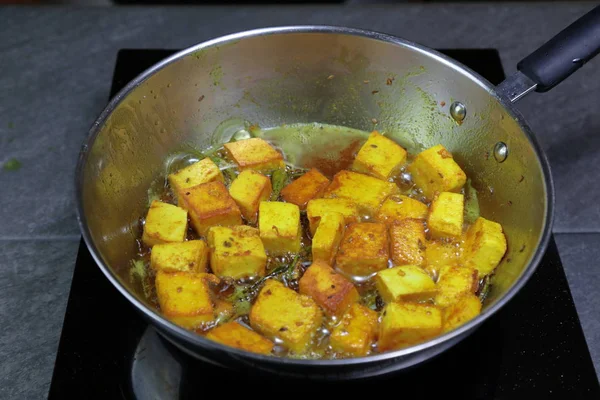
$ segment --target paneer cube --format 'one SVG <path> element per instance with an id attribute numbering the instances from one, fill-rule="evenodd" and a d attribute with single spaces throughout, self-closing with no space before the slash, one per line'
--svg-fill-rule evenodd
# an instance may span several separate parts
<path id="1" fill-rule="evenodd" d="M 375 277 L 375 283 L 378 291 L 383 300 L 387 303 L 395 301 L 417 301 L 426 300 L 433 297 L 436 292 L 436 286 L 433 280 L 421 267 L 413 265 L 403 265 L 379 271 Z"/>
<path id="2" fill-rule="evenodd" d="M 459 243 L 448 242 L 441 240 L 427 241 L 425 253 L 426 264 L 425 268 L 432 277 L 437 277 L 438 273 L 443 266 L 450 265 L 455 265 L 459 264 L 459 258 L 460 250 Z"/>
<path id="3" fill-rule="evenodd" d="M 433 200 L 430 207 L 430 211 L 427 222 L 432 238 L 459 238 L 462 234 L 464 218 L 464 195 L 458 193 L 442 192 Z"/>
<path id="4" fill-rule="evenodd" d="M 327 187 L 330 183 L 329 179 L 326 177 L 316 169 L 313 168 L 283 188 L 280 193 L 283 200 L 290 203 L 296 204 L 301 210 L 305 210 L 308 202 L 313 199 L 320 198 Z"/>
<path id="5" fill-rule="evenodd" d="M 437 293 L 435 299 L 435 303 L 441 307 L 447 307 L 455 302 L 464 295 L 477 292 L 478 286 L 478 275 L 477 270 L 469 267 L 455 266 L 445 266 L 440 269 L 439 276 L 437 283 Z"/>
<path id="6" fill-rule="evenodd" d="M 358 303 L 354 303 L 343 317 L 340 322 L 333 330 L 330 336 L 330 344 L 334 351 L 349 354 L 355 356 L 365 356 L 370 354 L 371 346 L 376 339 L 378 328 L 378 313 Z"/>
<path id="7" fill-rule="evenodd" d="M 267 201 L 271 195 L 272 191 L 272 186 L 270 178 L 260 173 L 253 170 L 246 170 L 241 172 L 231 184 L 229 190 L 230 195 L 235 201 L 240 209 L 243 216 L 248 222 L 252 224 L 256 223 L 260 201 Z"/>
<path id="8" fill-rule="evenodd" d="M 360 221 L 361 217 L 358 207 L 351 201 L 346 199 L 332 198 L 330 199 L 313 199 L 308 202 L 306 211 L 309 222 L 309 226 L 312 236 L 316 233 L 317 228 L 323 215 L 332 212 L 336 212 L 340 213 L 344 216 L 345 224 L 347 224 Z"/>
<path id="9" fill-rule="evenodd" d="M 229 156 L 237 165 L 240 171 L 251 169 L 256 171 L 268 173 L 279 168 L 285 168 L 285 164 L 283 159 L 283 155 L 264 139 L 258 138 L 250 138 L 224 144 L 224 147 Z"/>
<path id="10" fill-rule="evenodd" d="M 387 304 L 383 309 L 379 332 L 378 347 L 380 351 L 386 351 L 398 349 L 421 343 L 434 337 L 441 333 L 442 329 L 442 314 L 440 309 L 433 305 L 406 302 L 406 303 L 393 302 Z"/>
<path id="11" fill-rule="evenodd" d="M 250 311 L 249 318 L 252 328 L 272 340 L 279 338 L 287 348 L 296 353 L 302 353 L 306 350 L 323 321 L 324 315 L 317 303 L 309 296 L 303 295 L 285 286 L 279 281 L 272 279 L 267 279 Z"/>
<path id="12" fill-rule="evenodd" d="M 482 308 L 482 304 L 478 297 L 470 293 L 460 297 L 457 301 L 443 310 L 443 331 L 446 332 L 450 331 L 463 325 L 480 314 Z"/>
<path id="13" fill-rule="evenodd" d="M 376 272 L 388 267 L 389 251 L 389 243 L 387 225 L 380 223 L 365 222 L 350 224 L 346 229 L 336 257 L 336 267 L 345 273 L 354 276 L 368 276 Z"/>
<path id="14" fill-rule="evenodd" d="M 238 226 L 228 227 L 216 226 L 209 229 L 208 236 L 208 243 L 210 250 L 210 263 L 212 271 L 215 275 L 221 278 L 228 277 L 235 279 L 239 279 L 251 277 L 261 277 L 265 275 L 267 260 L 267 255 L 262 240 L 260 239 L 259 230 L 249 226 L 240 225 Z"/>
<path id="15" fill-rule="evenodd" d="M 259 206 L 259 223 L 260 237 L 264 244 L 266 250 L 272 255 L 281 255 L 287 253 L 296 253 L 300 251 L 302 229 L 300 219 L 300 211 L 298 206 L 294 204 L 282 202 L 261 202 Z"/>
<path id="16" fill-rule="evenodd" d="M 231 321 L 223 324 L 211 329 L 205 336 L 209 339 L 235 348 L 265 355 L 270 355 L 275 344 L 261 335 L 235 321 Z"/>
<path id="17" fill-rule="evenodd" d="M 348 308 L 353 303 L 359 300 L 359 293 L 353 284 L 346 278 L 340 274 L 334 271 L 334 269 L 322 261 L 312 262 L 310 267 L 305 271 L 299 282 L 299 293 L 312 297 L 318 305 L 322 307 L 326 314 L 330 316 L 341 316 Z"/>
<path id="18" fill-rule="evenodd" d="M 312 239 L 312 255 L 313 261 L 322 261 L 332 266 L 345 230 L 345 220 L 343 214 L 336 212 L 331 212 L 326 214 L 322 217 L 318 227 Z"/>
<path id="19" fill-rule="evenodd" d="M 383 180 L 386 180 L 399 173 L 400 169 L 406 160 L 407 154 L 405 149 L 392 140 L 382 135 L 378 131 L 373 131 L 369 136 L 368 140 L 365 142 L 357 154 L 352 166 L 354 171 L 370 175 Z"/>
<path id="20" fill-rule="evenodd" d="M 155 285 L 159 304 L 162 314 L 172 322 L 182 327 L 189 329 L 201 328 L 203 324 L 214 320 L 214 307 L 211 299 L 210 286 L 211 282 L 218 282 L 218 278 L 211 274 L 204 273 L 184 272 L 172 272 L 158 271 L 155 278 Z"/>
<path id="21" fill-rule="evenodd" d="M 386 199 L 379 210 L 376 215 L 376 220 L 390 225 L 395 223 L 404 219 L 419 219 L 426 220 L 429 210 L 426 204 L 404 195 L 395 195 Z"/>
<path id="22" fill-rule="evenodd" d="M 151 204 L 146 216 L 143 230 L 142 241 L 146 246 L 151 247 L 157 244 L 179 242 L 183 242 L 186 237 L 188 223 L 187 216 L 187 211 L 177 206 L 159 201 L 154 200 Z"/>
<path id="23" fill-rule="evenodd" d="M 199 235 L 206 236 L 210 227 L 215 226 L 233 226 L 242 224 L 241 211 L 229 193 L 226 187 L 222 182 L 215 181 L 196 186 L 185 190 L 183 193 L 183 198 L 191 220 L 192 226 Z"/>
<path id="24" fill-rule="evenodd" d="M 439 144 L 419 153 L 407 169 L 412 176 L 412 180 L 417 186 L 423 190 L 423 193 L 427 198 L 432 199 L 436 193 L 445 192 L 459 192 L 466 182 L 466 174 L 455 161 L 452 155 L 443 145 Z"/>
<path id="25" fill-rule="evenodd" d="M 169 174 L 168 179 L 169 184 L 178 199 L 181 197 L 181 193 L 186 189 L 196 186 L 200 184 L 215 181 L 224 182 L 224 178 L 222 173 L 218 166 L 209 158 L 205 158 L 197 162 L 179 170 L 177 172 Z"/>
<path id="26" fill-rule="evenodd" d="M 349 200 L 353 202 L 365 213 L 373 217 L 379 209 L 385 199 L 391 195 L 399 194 L 399 188 L 395 183 L 382 180 L 363 174 L 346 170 L 342 170 L 334 175 L 331 184 L 326 188 L 323 198 L 341 198 Z"/>
<path id="27" fill-rule="evenodd" d="M 156 271 L 161 270 L 169 272 L 183 271 L 202 272 L 206 272 L 208 260 L 208 246 L 204 240 L 191 240 L 182 242 L 174 243 L 158 244 L 153 247 L 151 253 L 151 267 Z"/>
<path id="28" fill-rule="evenodd" d="M 507 242 L 502 227 L 499 223 L 480 217 L 466 230 L 463 257 L 463 264 L 477 270 L 481 278 L 489 274 L 497 267 L 507 250 Z"/>
<path id="29" fill-rule="evenodd" d="M 419 219 L 404 219 L 394 224 L 389 227 L 391 246 L 391 258 L 394 265 L 410 265 L 425 266 L 425 258 L 426 242 L 424 221 Z"/>

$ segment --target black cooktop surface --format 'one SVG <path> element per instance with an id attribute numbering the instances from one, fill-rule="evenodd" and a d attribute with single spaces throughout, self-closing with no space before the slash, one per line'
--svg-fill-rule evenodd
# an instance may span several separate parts
<path id="1" fill-rule="evenodd" d="M 475 332 L 453 348 L 432 360 L 413 369 L 385 377 L 355 382 L 320 383 L 258 376 L 224 370 L 218 367 L 191 359 L 164 341 L 102 274 L 82 241 L 80 246 L 49 394 L 49 399 L 182 399 L 255 393 L 265 395 L 286 397 L 293 392 L 317 395 L 323 390 L 335 391 L 337 398 L 349 394 L 359 386 L 369 387 L 376 391 L 370 397 L 445 396 L 463 399 L 600 399 L 600 387 L 575 308 L 556 246 L 552 239 L 539 268 L 523 289 L 499 312 L 488 320 Z M 126 49 L 119 51 L 114 74 L 111 96 L 142 71 L 175 51 L 169 50 Z M 447 54 L 469 66 L 495 85 L 505 78 L 498 52 L 493 49 L 441 49 Z"/>

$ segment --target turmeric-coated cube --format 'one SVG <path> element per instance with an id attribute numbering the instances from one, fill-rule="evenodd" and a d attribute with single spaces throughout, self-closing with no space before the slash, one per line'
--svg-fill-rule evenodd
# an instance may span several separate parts
<path id="1" fill-rule="evenodd" d="M 443 266 L 450 265 L 455 265 L 459 264 L 459 255 L 460 250 L 459 243 L 449 242 L 442 240 L 435 240 L 427 242 L 425 253 L 426 264 L 425 268 L 432 277 L 436 277 L 439 271 Z"/>
<path id="2" fill-rule="evenodd" d="M 313 199 L 308 202 L 306 211 L 310 229 L 312 235 L 314 235 L 322 217 L 324 215 L 331 212 L 336 212 L 341 213 L 344 217 L 345 223 L 347 224 L 355 222 L 359 222 L 361 218 L 359 210 L 355 203 L 347 199 L 335 198 L 329 199 Z"/>
<path id="3" fill-rule="evenodd" d="M 443 192 L 459 192 L 466 182 L 466 174 L 455 161 L 452 155 L 443 145 L 439 144 L 423 151 L 418 154 L 407 169 L 412 176 L 412 180 L 418 187 L 422 189 L 423 193 L 427 198 L 432 199 L 436 193 Z"/>
<path id="4" fill-rule="evenodd" d="M 360 149 L 352 165 L 354 171 L 370 175 L 383 180 L 386 180 L 399 173 L 400 169 L 406 160 L 407 154 L 405 149 L 392 140 L 382 135 L 376 131 L 372 131 L 367 140 Z"/>
<path id="5" fill-rule="evenodd" d="M 437 285 L 437 293 L 435 299 L 435 303 L 441 307 L 446 307 L 457 301 L 463 295 L 476 292 L 478 288 L 478 275 L 477 270 L 467 267 L 451 265 L 452 266 L 445 266 L 440 269 Z"/>
<path id="6" fill-rule="evenodd" d="M 388 267 L 389 249 L 389 243 L 387 225 L 380 223 L 365 222 L 350 224 L 346 229 L 336 257 L 336 267 L 347 274 L 354 276 L 367 276 Z"/>
<path id="7" fill-rule="evenodd" d="M 224 147 L 227 152 L 229 157 L 236 163 L 240 171 L 250 169 L 267 173 L 280 168 L 285 168 L 285 164 L 283 160 L 283 155 L 279 152 L 270 144 L 266 141 L 260 138 L 250 138 L 224 144 Z"/>
<path id="8" fill-rule="evenodd" d="M 507 249 L 507 242 L 501 224 L 479 217 L 466 231 L 463 256 L 463 264 L 472 267 L 478 271 L 480 277 L 490 274 L 499 264 Z"/>
<path id="9" fill-rule="evenodd" d="M 287 348 L 296 353 L 301 353 L 306 350 L 323 321 L 324 315 L 317 303 L 309 296 L 298 293 L 292 289 L 288 288 L 278 281 L 273 279 L 267 279 L 251 309 L 249 316 L 250 324 L 253 329 L 272 340 L 279 338 Z"/>
<path id="10" fill-rule="evenodd" d="M 433 297 L 436 291 L 436 286 L 433 280 L 421 267 L 413 265 L 403 265 L 379 271 L 375 277 L 375 283 L 378 291 L 383 300 L 387 303 L 394 301 L 415 301 L 426 300 Z"/>
<path id="11" fill-rule="evenodd" d="M 393 224 L 404 219 L 419 219 L 426 220 L 429 210 L 426 204 L 404 195 L 394 195 L 385 200 L 376 215 L 376 220 L 388 224 Z"/>
<path id="12" fill-rule="evenodd" d="M 259 206 L 259 224 L 260 236 L 264 244 L 266 250 L 272 255 L 281 255 L 287 253 L 295 253 L 299 252 L 301 244 L 301 232 L 300 211 L 298 206 L 294 204 L 282 202 L 266 202 L 262 201 Z"/>
<path id="13" fill-rule="evenodd" d="M 379 329 L 378 347 L 380 351 L 388 351 L 403 348 L 423 342 L 436 336 L 441 333 L 442 327 L 442 317 L 441 310 L 437 307 L 433 305 L 407 302 L 390 302 L 384 308 L 382 314 L 382 318 Z"/>
<path id="14" fill-rule="evenodd" d="M 146 216 L 143 229 L 142 241 L 146 246 L 151 247 L 157 244 L 177 242 L 184 242 L 186 235 L 188 222 L 187 219 L 187 211 L 177 206 L 156 200 L 154 200 L 151 204 Z"/>
<path id="15" fill-rule="evenodd" d="M 153 247 L 151 253 L 151 267 L 156 271 L 160 270 L 173 272 L 182 271 L 205 272 L 207 267 L 208 259 L 208 246 L 204 240 L 191 240 L 183 242 L 158 244 Z"/>
<path id="16" fill-rule="evenodd" d="M 259 206 L 260 202 L 268 200 L 272 192 L 272 186 L 270 178 L 260 173 L 253 170 L 246 170 L 241 172 L 231 184 L 229 190 L 230 195 L 235 201 L 240 209 L 242 214 L 247 221 L 252 224 L 256 223 Z"/>
<path id="17" fill-rule="evenodd" d="M 169 184 L 178 200 L 184 190 L 198 185 L 204 183 L 215 181 L 224 182 L 224 178 L 222 173 L 218 166 L 209 158 L 205 158 L 173 173 L 169 174 L 168 179 Z"/>
<path id="18" fill-rule="evenodd" d="M 333 350 L 337 352 L 346 353 L 355 356 L 365 356 L 370 354 L 371 346 L 376 339 L 378 327 L 378 313 L 358 303 L 353 303 L 348 311 L 342 318 L 340 322 L 332 331 L 330 337 L 330 344 Z"/>
<path id="19" fill-rule="evenodd" d="M 458 193 L 442 192 L 433 200 L 430 207 L 430 211 L 427 222 L 432 238 L 452 238 L 457 239 L 462 235 L 464 210 L 464 195 Z"/>
<path id="20" fill-rule="evenodd" d="M 313 261 L 323 261 L 329 265 L 333 265 L 337 251 L 345 230 L 345 220 L 343 214 L 336 212 L 331 212 L 322 216 L 318 227 L 312 239 L 312 255 Z"/>
<path id="21" fill-rule="evenodd" d="M 222 182 L 215 181 L 206 183 L 187 189 L 183 192 L 183 196 L 187 209 L 189 213 L 192 225 L 197 233 L 203 236 L 206 236 L 210 227 L 215 226 L 233 226 L 242 224 L 241 212 L 238 206 L 230 195 L 226 187 Z"/>
<path id="22" fill-rule="evenodd" d="M 218 326 L 207 332 L 206 336 L 207 338 L 226 345 L 243 350 L 266 355 L 270 354 L 275 344 L 261 335 L 235 321 L 231 321 Z"/>
<path id="23" fill-rule="evenodd" d="M 328 178 L 326 177 L 316 169 L 313 168 L 286 186 L 281 191 L 281 196 L 284 201 L 295 204 L 302 210 L 305 210 L 308 202 L 313 199 L 320 198 L 330 182 Z"/>
<path id="24" fill-rule="evenodd" d="M 443 310 L 443 331 L 447 332 L 463 325 L 480 314 L 482 308 L 482 304 L 478 297 L 470 293 L 462 296 L 454 303 Z"/>
<path id="25" fill-rule="evenodd" d="M 248 226 L 240 225 L 238 226 L 228 227 L 216 226 L 209 229 L 208 236 L 208 242 L 210 250 L 210 262 L 213 273 L 220 278 L 227 277 L 238 279 L 252 277 L 260 277 L 264 276 L 267 262 L 267 257 L 263 243 L 260 238 L 258 229 Z"/>
<path id="26" fill-rule="evenodd" d="M 317 261 L 312 263 L 310 267 L 305 271 L 302 277 L 299 281 L 299 292 L 312 297 L 318 305 L 322 307 L 326 314 L 332 316 L 341 316 L 348 308 L 353 303 L 359 300 L 359 293 L 353 284 L 346 278 L 335 271 L 332 267 L 321 261 Z"/>
<path id="27" fill-rule="evenodd" d="M 424 221 L 417 219 L 403 219 L 389 227 L 391 247 L 391 258 L 394 265 L 404 265 L 408 264 L 421 266 L 425 266 L 425 258 L 426 242 Z"/>

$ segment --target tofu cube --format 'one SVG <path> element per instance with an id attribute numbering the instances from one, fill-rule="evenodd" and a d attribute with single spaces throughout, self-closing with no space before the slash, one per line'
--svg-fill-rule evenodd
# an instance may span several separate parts
<path id="1" fill-rule="evenodd" d="M 251 169 L 260 172 L 268 173 L 279 168 L 285 168 L 285 164 L 283 159 L 283 155 L 279 152 L 270 144 L 266 141 L 260 138 L 251 138 L 224 144 L 224 148 L 229 156 L 237 165 L 240 171 Z"/>
<path id="2" fill-rule="evenodd" d="M 436 285 L 432 278 L 419 266 L 411 265 L 403 265 L 379 271 L 375 277 L 375 284 L 378 291 L 383 300 L 387 303 L 395 301 L 419 301 L 426 300 L 433 297 L 436 292 Z"/>
<path id="3" fill-rule="evenodd" d="M 181 197 L 181 193 L 186 189 L 205 183 L 215 181 L 224 182 L 224 178 L 222 173 L 218 166 L 209 158 L 205 158 L 203 159 L 177 171 L 177 172 L 169 174 L 168 179 L 169 184 L 178 199 Z"/>
<path id="4" fill-rule="evenodd" d="M 391 258 L 394 265 L 416 265 L 421 267 L 425 265 L 425 259 L 426 241 L 424 221 L 419 219 L 404 219 L 389 227 L 391 246 Z"/>
<path id="5" fill-rule="evenodd" d="M 443 310 L 443 331 L 446 332 L 450 331 L 463 325 L 480 314 L 482 308 L 482 304 L 478 297 L 473 294 L 467 294 L 462 296 L 454 303 Z"/>
<path id="6" fill-rule="evenodd" d="M 388 267 L 389 251 L 389 243 L 387 225 L 380 223 L 364 222 L 350 224 L 346 229 L 336 257 L 336 267 L 345 273 L 352 276 L 368 276 L 376 272 Z"/>
<path id="7" fill-rule="evenodd" d="M 188 226 L 187 211 L 177 206 L 159 201 L 154 200 L 150 206 L 146 216 L 143 230 L 142 241 L 146 246 L 151 247 L 157 244 L 178 242 L 182 242 L 185 240 Z"/>
<path id="8" fill-rule="evenodd" d="M 295 353 L 304 353 L 325 318 L 320 308 L 312 298 L 298 293 L 292 289 L 288 288 L 278 281 L 273 279 L 267 279 L 249 313 L 250 324 L 253 329 L 272 340 L 279 338 L 287 348 Z"/>
<path id="9" fill-rule="evenodd" d="M 239 279 L 253 277 L 261 277 L 265 275 L 267 260 L 267 255 L 262 240 L 260 239 L 259 230 L 249 226 L 240 225 L 238 226 L 228 227 L 216 226 L 209 229 L 208 236 L 208 243 L 210 250 L 210 265 L 213 273 L 217 276 L 221 278 L 229 277 L 235 279 Z"/>
<path id="10" fill-rule="evenodd" d="M 283 200 L 290 203 L 296 204 L 301 210 L 305 210 L 307 203 L 311 200 L 322 196 L 326 188 L 330 183 L 329 179 L 322 174 L 317 169 L 313 168 L 283 188 L 280 193 Z"/>
<path id="11" fill-rule="evenodd" d="M 379 179 L 386 180 L 393 176 L 398 174 L 407 157 L 407 153 L 405 149 L 392 140 L 382 135 L 376 131 L 372 131 L 367 140 L 360 149 L 352 165 L 354 171 L 373 176 Z"/>
<path id="12" fill-rule="evenodd" d="M 445 266 L 440 269 L 438 280 L 436 284 L 437 288 L 437 292 L 434 303 L 441 307 L 446 307 L 454 303 L 462 296 L 470 293 L 472 294 L 477 291 L 479 283 L 477 270 L 469 267 L 452 265 Z"/>
<path id="13" fill-rule="evenodd" d="M 419 153 L 408 167 L 407 171 L 411 174 L 413 182 L 422 189 L 423 193 L 427 198 L 432 199 L 436 193 L 447 192 L 459 192 L 466 183 L 466 174 L 455 161 L 452 155 L 443 145 L 439 144 Z"/>
<path id="14" fill-rule="evenodd" d="M 395 196 L 391 196 L 385 200 L 376 215 L 376 220 L 390 225 L 395 223 L 404 219 L 419 219 L 426 220 L 429 210 L 426 204 L 404 195 L 397 195 Z"/>
<path id="15" fill-rule="evenodd" d="M 210 227 L 215 226 L 233 226 L 242 224 L 241 211 L 229 193 L 226 187 L 222 182 L 215 181 L 196 186 L 185 190 L 183 193 L 183 198 L 191 220 L 192 226 L 199 235 L 206 236 Z"/>
<path id="16" fill-rule="evenodd" d="M 433 305 L 406 302 L 406 303 L 393 302 L 387 304 L 383 310 L 379 329 L 378 350 L 383 351 L 394 350 L 421 343 L 434 337 L 441 333 L 442 329 L 442 314 L 440 309 Z"/>
<path id="17" fill-rule="evenodd" d="M 270 178 L 260 173 L 253 170 L 246 170 L 241 172 L 231 184 L 229 190 L 230 194 L 240 209 L 243 216 L 249 223 L 254 224 L 257 222 L 257 216 L 260 202 L 268 200 L 272 192 L 272 186 Z"/>
<path id="18" fill-rule="evenodd" d="M 223 324 L 211 329 L 205 336 L 209 339 L 225 345 L 255 353 L 267 355 L 271 354 L 274 344 L 274 343 L 259 334 L 235 321 L 231 321 Z"/>
<path id="19" fill-rule="evenodd" d="M 211 297 L 210 288 L 209 284 L 219 280 L 212 275 L 205 273 L 183 272 L 172 272 L 158 271 L 155 278 L 155 285 L 160 309 L 164 316 L 174 323 L 184 328 L 189 329 L 201 328 L 203 324 L 214 320 L 214 309 Z"/>
<path id="20" fill-rule="evenodd" d="M 359 293 L 353 284 L 346 278 L 340 274 L 334 271 L 335 270 L 324 262 L 317 261 L 312 263 L 310 267 L 305 271 L 299 282 L 299 293 L 312 297 L 318 305 L 322 307 L 325 313 L 330 316 L 341 316 L 348 308 L 353 303 L 358 301 L 359 297 Z"/>
<path id="21" fill-rule="evenodd" d="M 399 188 L 395 183 L 382 180 L 363 174 L 346 170 L 342 170 L 334 175 L 331 184 L 326 188 L 323 198 L 341 198 L 349 200 L 355 203 L 360 209 L 360 211 L 365 213 L 373 217 L 379 209 L 385 199 L 391 195 L 399 194 Z"/>
<path id="22" fill-rule="evenodd" d="M 318 227 L 312 239 L 312 255 L 313 261 L 322 261 L 330 265 L 334 265 L 335 257 L 345 230 L 345 220 L 343 214 L 336 212 L 331 212 L 326 214 L 322 217 Z"/>
<path id="23" fill-rule="evenodd" d="M 260 236 L 268 253 L 272 255 L 282 255 L 286 253 L 298 253 L 300 250 L 302 229 L 300 219 L 300 211 L 298 206 L 294 204 L 282 202 L 261 202 L 259 206 L 259 224 Z"/>
<path id="24" fill-rule="evenodd" d="M 349 354 L 355 356 L 365 356 L 371 353 L 371 346 L 376 339 L 379 324 L 378 319 L 378 313 L 358 303 L 354 303 L 343 317 L 340 322 L 333 330 L 330 336 L 330 344 L 333 350 L 337 352 Z"/>
<path id="25" fill-rule="evenodd" d="M 430 207 L 430 211 L 427 222 L 432 238 L 452 238 L 457 239 L 462 235 L 464 212 L 464 195 L 458 193 L 442 192 L 433 200 Z"/>
<path id="26" fill-rule="evenodd" d="M 153 247 L 151 253 L 151 267 L 156 271 L 162 270 L 168 272 L 184 271 L 199 272 L 207 272 L 208 258 L 208 246 L 204 240 L 192 240 L 176 243 L 157 244 Z"/>
<path id="27" fill-rule="evenodd" d="M 459 260 L 460 248 L 458 247 L 458 243 L 447 242 L 442 240 L 427 241 L 425 253 L 426 264 L 425 268 L 431 276 L 435 278 L 442 267 L 448 265 L 459 265 Z"/>
<path id="28" fill-rule="evenodd" d="M 499 223 L 480 217 L 467 229 L 465 237 L 463 257 L 463 264 L 475 269 L 479 272 L 479 276 L 483 277 L 489 274 L 497 267 L 507 250 L 507 241 L 502 227 Z"/>
<path id="29" fill-rule="evenodd" d="M 351 201 L 346 199 L 332 198 L 330 199 L 313 199 L 308 202 L 306 211 L 310 230 L 312 235 L 315 235 L 318 226 L 322 217 L 326 214 L 333 212 L 337 212 L 343 215 L 344 217 L 345 224 L 361 221 L 361 216 L 357 206 Z"/>

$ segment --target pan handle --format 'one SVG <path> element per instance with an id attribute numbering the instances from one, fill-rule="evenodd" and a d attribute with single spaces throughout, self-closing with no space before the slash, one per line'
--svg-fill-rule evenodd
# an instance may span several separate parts
<path id="1" fill-rule="evenodd" d="M 496 92 L 500 95 L 508 98 L 511 102 L 515 102 L 534 90 L 541 93 L 548 91 L 575 72 L 600 52 L 600 6 L 597 6 L 563 30 L 517 64 L 517 71 L 496 87 Z"/>

